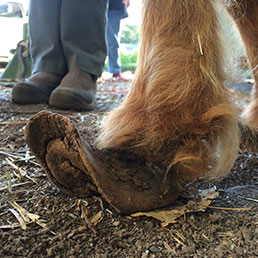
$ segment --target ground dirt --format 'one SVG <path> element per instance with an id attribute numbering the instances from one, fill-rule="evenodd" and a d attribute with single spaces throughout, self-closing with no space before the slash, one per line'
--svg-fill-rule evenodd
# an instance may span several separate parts
<path id="1" fill-rule="evenodd" d="M 62 193 L 50 184 L 43 171 L 24 142 L 24 127 L 30 116 L 42 110 L 48 110 L 68 116 L 76 124 L 84 138 L 89 142 L 93 142 L 98 132 L 98 128 L 105 114 L 114 107 L 120 104 L 128 90 L 130 82 L 105 82 L 98 85 L 97 108 L 91 112 L 75 112 L 55 110 L 45 105 L 27 105 L 21 106 L 11 103 L 10 97 L 11 85 L 0 85 L 0 195 L 0 257 L 122 257 L 142 258 L 154 257 L 258 257 L 258 154 L 241 151 L 238 159 L 229 176 L 221 181 L 213 184 L 201 184 L 200 188 L 215 186 L 219 195 L 205 212 L 186 214 L 178 219 L 176 223 L 163 228 L 158 220 L 147 217 L 134 217 L 118 215 L 100 196 L 85 199 L 71 198 Z M 22 229 L 17 219 L 17 207 L 13 207 L 14 202 L 32 214 L 40 216 L 39 223 L 27 222 L 26 229 Z M 248 93 L 236 90 L 233 98 L 239 103 L 239 112 L 248 101 Z M 182 197 L 175 204 L 183 205 L 187 200 Z"/>

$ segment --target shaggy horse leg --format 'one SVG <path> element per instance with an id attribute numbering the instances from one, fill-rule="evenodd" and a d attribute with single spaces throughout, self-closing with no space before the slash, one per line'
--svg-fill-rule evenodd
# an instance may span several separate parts
<path id="1" fill-rule="evenodd" d="M 183 182 L 201 176 L 215 178 L 229 171 L 235 159 L 238 148 L 238 132 L 236 112 L 229 100 L 229 95 L 223 84 L 224 80 L 220 41 L 216 13 L 211 1 L 203 0 L 194 1 L 184 0 L 144 0 L 143 5 L 143 20 L 141 34 L 141 44 L 136 74 L 130 90 L 123 104 L 111 112 L 105 122 L 98 140 L 98 147 L 103 148 L 118 148 L 129 149 L 144 156 L 150 160 L 162 159 L 167 168 L 174 166 Z"/>
<path id="2" fill-rule="evenodd" d="M 251 103 L 245 111 L 243 117 L 247 124 L 248 124 L 255 128 L 258 128 L 258 0 L 238 0 L 236 1 L 232 1 L 232 4 L 228 11 L 231 15 L 235 21 L 237 25 L 246 48 L 247 54 L 251 68 L 253 72 L 255 82 L 253 87 Z"/>

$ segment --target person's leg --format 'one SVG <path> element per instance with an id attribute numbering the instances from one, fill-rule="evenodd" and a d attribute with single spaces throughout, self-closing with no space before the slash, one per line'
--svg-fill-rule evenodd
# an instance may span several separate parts
<path id="1" fill-rule="evenodd" d="M 62 0 L 62 7 L 60 16 L 61 20 L 61 38 L 66 59 L 69 69 L 69 71 L 75 68 L 80 69 L 98 77 L 102 74 L 104 63 L 106 56 L 105 28 L 106 24 L 106 18 L 105 14 L 106 10 L 107 0 L 90 0 L 78 1 Z"/>
<path id="2" fill-rule="evenodd" d="M 64 52 L 69 71 L 55 91 L 51 95 L 49 103 L 52 106 L 64 109 L 89 110 L 94 107 L 96 91 L 96 78 L 102 74 L 106 53 L 105 31 L 106 21 L 106 16 L 105 16 L 107 1 L 100 0 L 90 1 L 92 0 L 78 1 L 63 0 L 60 14 L 61 24 L 61 38 Z"/>
<path id="3" fill-rule="evenodd" d="M 56 88 L 67 71 L 66 63 L 64 58 L 64 54 L 60 37 L 60 14 L 61 0 L 51 1 L 53 0 L 31 0 L 29 8 L 29 22 L 30 44 L 30 50 L 33 63 L 33 75 L 27 79 L 21 81 L 16 84 L 12 91 L 12 100 L 17 103 L 21 104 L 25 104 L 48 103 L 49 97 L 52 91 Z"/>
<path id="4" fill-rule="evenodd" d="M 108 58 L 108 71 L 113 74 L 117 74 L 117 73 L 121 72 L 120 62 L 119 47 L 119 43 L 120 39 L 119 38 L 120 24 L 122 17 L 122 13 L 119 11 L 109 11 L 108 14 L 107 30 L 106 35 L 107 42 Z"/>
<path id="5" fill-rule="evenodd" d="M 33 59 L 33 73 L 38 72 L 49 72 L 59 74 L 63 76 L 67 73 L 67 70 L 62 43 L 60 36 L 60 12 L 61 8 L 62 0 L 30 0 L 29 19 L 30 47 L 32 61 Z"/>

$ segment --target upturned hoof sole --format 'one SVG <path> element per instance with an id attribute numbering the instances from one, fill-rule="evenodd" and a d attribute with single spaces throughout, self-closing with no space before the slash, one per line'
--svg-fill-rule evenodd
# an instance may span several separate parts
<path id="1" fill-rule="evenodd" d="M 128 214 L 138 211 L 144 211 L 156 209 L 170 204 L 179 196 L 181 189 L 179 189 L 176 179 L 172 177 L 168 178 L 166 184 L 166 189 L 163 189 L 163 177 L 152 165 L 147 163 L 144 159 L 136 156 L 124 150 L 107 149 L 99 150 L 89 145 L 82 140 L 74 124 L 67 118 L 63 116 L 43 111 L 33 116 L 27 124 L 25 134 L 25 138 L 28 145 L 44 169 L 50 181 L 58 188 L 65 193 L 74 196 L 83 197 L 98 191 L 110 205 L 114 207 L 119 213 Z"/>

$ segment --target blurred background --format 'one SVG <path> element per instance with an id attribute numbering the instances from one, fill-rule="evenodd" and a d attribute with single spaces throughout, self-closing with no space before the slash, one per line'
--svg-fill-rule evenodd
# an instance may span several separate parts
<path id="1" fill-rule="evenodd" d="M 11 61 L 17 48 L 17 44 L 21 41 L 27 39 L 25 34 L 27 33 L 26 27 L 23 25 L 28 23 L 28 4 L 29 0 L 18 0 L 14 1 L 0 0 L 0 33 L 1 37 L 0 44 L 0 77 L 8 63 Z M 132 0 L 128 11 L 129 16 L 121 21 L 121 42 L 120 46 L 121 60 L 121 65 L 122 71 L 129 71 L 133 72 L 135 70 L 138 53 L 139 31 L 140 24 L 141 18 L 141 1 Z"/>
<path id="2" fill-rule="evenodd" d="M 20 41 L 27 40 L 27 30 L 25 25 L 28 21 L 28 4 L 29 0 L 15 0 L 17 1 L 0 0 L 0 33 L 1 37 L 0 44 L 0 77 L 9 62 L 14 58 L 15 51 L 18 52 L 17 46 Z M 221 24 L 221 33 L 223 36 L 223 45 L 225 48 L 224 58 L 225 56 L 225 69 L 231 80 L 241 81 L 242 80 L 252 80 L 252 72 L 249 70 L 244 47 L 242 43 L 241 38 L 234 24 L 222 5 L 218 5 L 217 7 L 219 19 Z M 131 0 L 128 10 L 129 16 L 121 21 L 121 31 L 120 58 L 122 72 L 129 71 L 133 73 L 135 70 L 138 56 L 139 42 L 139 31 L 141 20 L 141 13 L 142 5 L 140 0 Z M 26 49 L 28 46 L 24 41 L 19 48 L 22 53 L 22 57 L 24 60 L 27 56 Z M 20 62 L 19 57 L 12 62 Z M 15 72 L 11 70 L 11 75 Z M 17 67 L 14 64 L 13 67 Z"/>

